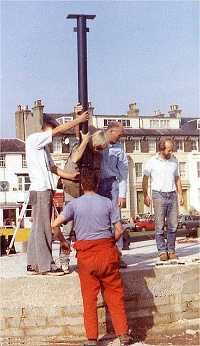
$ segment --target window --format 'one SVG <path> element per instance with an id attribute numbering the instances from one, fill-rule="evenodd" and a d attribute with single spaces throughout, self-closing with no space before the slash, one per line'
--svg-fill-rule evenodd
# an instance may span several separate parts
<path id="1" fill-rule="evenodd" d="M 72 118 L 64 116 L 63 121 L 65 123 L 72 120 Z"/>
<path id="2" fill-rule="evenodd" d="M 148 140 L 149 152 L 156 152 L 156 141 L 152 139 L 150 139 Z"/>
<path id="3" fill-rule="evenodd" d="M 30 186 L 30 180 L 29 176 L 18 176 L 18 191 L 28 191 Z"/>
<path id="4" fill-rule="evenodd" d="M 197 164 L 197 177 L 200 177 L 200 161 L 198 161 Z"/>
<path id="5" fill-rule="evenodd" d="M 179 151 L 183 151 L 183 140 L 176 140 L 176 150 Z"/>
<path id="6" fill-rule="evenodd" d="M 197 151 L 197 140 L 192 140 L 192 150 Z"/>
<path id="7" fill-rule="evenodd" d="M 54 137 L 53 140 L 53 152 L 62 153 L 62 145 L 61 138 L 57 137 L 58 138 Z"/>
<path id="8" fill-rule="evenodd" d="M 160 120 L 160 128 L 169 128 L 169 120 Z"/>
<path id="9" fill-rule="evenodd" d="M 179 169 L 180 177 L 185 178 L 186 176 L 186 162 L 179 162 Z"/>
<path id="10" fill-rule="evenodd" d="M 159 120 L 150 120 L 150 128 L 159 128 Z"/>
<path id="11" fill-rule="evenodd" d="M 2 154 L 0 156 L 0 167 L 6 167 L 5 162 L 5 156 L 6 155 Z"/>
<path id="12" fill-rule="evenodd" d="M 142 163 L 135 163 L 135 168 L 136 176 L 137 178 L 142 177 Z"/>
<path id="13" fill-rule="evenodd" d="M 32 208 L 30 204 L 28 204 L 26 209 L 25 212 L 25 217 L 31 217 L 32 213 Z"/>
<path id="14" fill-rule="evenodd" d="M 116 122 L 114 121 L 121 123 L 123 123 L 121 124 L 125 127 L 130 127 L 130 120 L 128 119 L 104 119 L 104 127 L 106 127 L 112 122 Z"/>
<path id="15" fill-rule="evenodd" d="M 138 140 L 133 140 L 133 151 L 140 151 L 140 141 Z"/>
<path id="16" fill-rule="evenodd" d="M 22 168 L 27 168 L 27 165 L 26 158 L 25 154 L 22 154 Z"/>

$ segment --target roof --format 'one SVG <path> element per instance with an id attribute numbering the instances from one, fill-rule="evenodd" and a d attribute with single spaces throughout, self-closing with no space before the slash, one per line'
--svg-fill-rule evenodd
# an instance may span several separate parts
<path id="1" fill-rule="evenodd" d="M 2 138 L 4 139 L 0 139 L 0 152 L 3 153 L 25 153 L 25 142 L 19 139 L 15 138 Z"/>
<path id="2" fill-rule="evenodd" d="M 131 136 L 174 136 L 200 136 L 199 131 L 197 128 L 187 127 L 183 128 L 182 126 L 182 128 L 174 129 L 143 129 L 145 128 L 137 129 L 131 129 L 125 128 L 125 134 Z"/>

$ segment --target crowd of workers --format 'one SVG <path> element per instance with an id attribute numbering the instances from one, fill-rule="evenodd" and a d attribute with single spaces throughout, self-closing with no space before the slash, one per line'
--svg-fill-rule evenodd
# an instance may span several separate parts
<path id="1" fill-rule="evenodd" d="M 84 346 L 96 346 L 98 338 L 97 297 L 100 288 L 110 313 L 115 333 L 119 338 L 121 346 L 128 345 L 132 342 L 128 332 L 128 326 L 124 302 L 123 284 L 119 268 L 126 268 L 127 264 L 122 260 L 123 229 L 120 210 L 126 206 L 126 195 L 128 172 L 128 163 L 127 156 L 119 140 L 124 133 L 122 124 L 115 122 L 111 123 L 105 131 L 93 129 L 86 134 L 81 133 L 81 141 L 77 140 L 72 149 L 63 170 L 55 166 L 51 158 L 48 147 L 54 136 L 63 135 L 71 128 L 75 128 L 89 119 L 88 111 L 82 113 L 82 108 L 79 104 L 75 109 L 75 119 L 61 125 L 45 114 L 41 131 L 30 135 L 26 141 L 26 156 L 31 184 L 30 189 L 30 201 L 32 205 L 32 228 L 27 251 L 27 273 L 58 276 L 69 272 L 70 237 L 73 231 L 75 235 L 74 247 L 77 254 L 77 263 L 84 308 L 84 322 L 87 339 Z M 155 214 L 156 240 L 160 260 L 176 259 L 175 245 L 178 209 L 178 203 L 183 204 L 182 192 L 177 160 L 173 155 L 173 141 L 169 138 L 165 138 L 159 144 L 159 152 L 148 161 L 145 167 L 143 181 L 144 203 L 149 207 L 151 202 L 148 192 L 148 180 L 151 176 L 152 194 L 152 200 Z M 63 211 L 52 221 L 52 206 L 53 194 L 56 188 L 54 184 L 53 173 L 59 176 L 64 190 L 65 201 Z M 80 163 L 85 151 L 88 146 L 93 154 L 93 167 L 86 167 L 80 171 Z M 52 236 L 60 241 L 60 266 L 56 266 L 52 256 Z M 164 236 L 163 225 L 166 218 L 168 229 L 166 240 Z"/>

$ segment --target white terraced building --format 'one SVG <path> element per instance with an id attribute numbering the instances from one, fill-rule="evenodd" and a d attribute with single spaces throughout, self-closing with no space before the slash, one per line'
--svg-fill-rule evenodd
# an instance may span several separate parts
<path id="1" fill-rule="evenodd" d="M 123 217 L 134 217 L 141 213 L 148 212 L 153 213 L 153 210 L 145 207 L 143 202 L 142 185 L 143 170 L 145 163 L 150 157 L 156 153 L 158 142 L 162 136 L 168 136 L 173 138 L 175 142 L 175 155 L 179 162 L 179 166 L 182 182 L 184 198 L 184 207 L 180 208 L 180 213 L 200 212 L 200 120 L 198 116 L 189 119 L 186 115 L 182 116 L 182 112 L 177 105 L 172 105 L 166 114 L 157 111 L 149 115 L 141 115 L 136 103 L 131 103 L 127 114 L 119 115 L 100 115 L 94 114 L 94 108 L 89 108 L 92 115 L 91 120 L 91 124 L 99 128 L 105 129 L 108 125 L 110 121 L 116 120 L 122 122 L 126 130 L 122 142 L 127 153 L 129 162 L 129 170 L 127 208 L 123 210 Z M 26 105 L 25 107 L 19 106 L 15 114 L 16 122 L 16 137 L 24 141 L 29 134 L 38 130 L 41 126 L 44 110 L 41 100 L 36 100 L 31 111 Z M 11 203 L 13 199 L 17 203 L 22 189 L 25 193 L 27 175 L 19 175 L 27 170 L 23 167 L 17 169 L 25 152 L 12 155 L 14 177 L 10 182 L 10 176 L 5 178 L 5 167 L 0 167 L 0 173 L 1 181 L 8 179 L 9 185 L 9 191 L 6 192 L 7 203 Z M 51 150 L 56 164 L 63 167 L 75 137 L 73 131 L 69 131 L 67 135 L 70 139 L 68 144 L 63 137 L 54 138 Z M 47 113 L 62 123 L 73 119 L 74 113 Z M 5 191 L 0 191 L 0 199 L 2 202 L 5 195 Z M 12 153 L 7 153 L 1 151 L 1 155 L 10 155 Z M 20 209 L 16 209 L 16 216 Z M 22 155 L 18 158 L 14 155 Z M 7 163 L 11 159 L 7 157 Z M 12 183 L 15 182 L 15 187 Z"/>

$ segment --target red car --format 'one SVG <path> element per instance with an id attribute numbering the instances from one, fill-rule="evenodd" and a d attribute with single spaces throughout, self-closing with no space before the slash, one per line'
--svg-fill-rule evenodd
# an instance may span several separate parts
<path id="1" fill-rule="evenodd" d="M 135 227 L 137 231 L 154 231 L 155 229 L 155 222 L 154 220 L 149 218 L 150 219 L 141 219 L 135 222 Z"/>

